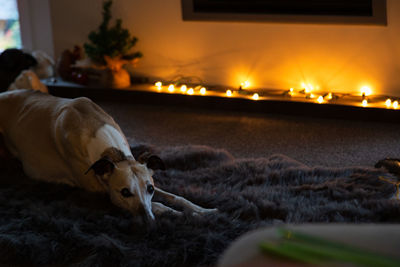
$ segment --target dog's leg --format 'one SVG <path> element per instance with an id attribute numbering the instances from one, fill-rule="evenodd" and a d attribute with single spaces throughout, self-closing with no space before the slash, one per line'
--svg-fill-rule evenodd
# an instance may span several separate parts
<path id="1" fill-rule="evenodd" d="M 167 201 L 175 205 L 179 205 L 183 207 L 184 209 L 197 213 L 201 214 L 217 212 L 219 210 L 215 209 L 209 209 L 203 208 L 197 205 L 182 197 L 173 194 L 162 190 L 158 188 L 155 189 L 155 194 L 159 197 L 163 198 Z"/>
<path id="2" fill-rule="evenodd" d="M 180 215 L 183 213 L 175 210 L 162 204 L 163 203 L 156 202 L 152 202 L 152 210 L 155 215 L 157 215 L 161 214 L 165 212 L 170 212 L 175 215 Z"/>

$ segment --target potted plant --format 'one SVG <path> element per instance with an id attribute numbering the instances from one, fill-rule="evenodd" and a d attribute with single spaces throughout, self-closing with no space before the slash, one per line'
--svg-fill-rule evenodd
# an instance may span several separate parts
<path id="1" fill-rule="evenodd" d="M 85 75 L 87 75 L 90 83 L 95 84 L 99 84 L 105 87 L 118 88 L 126 87 L 130 85 L 130 74 L 122 67 L 126 64 L 134 64 L 142 56 L 142 52 L 131 52 L 138 39 L 130 34 L 128 30 L 122 27 L 122 19 L 117 19 L 114 25 L 110 27 L 111 17 L 111 12 L 112 0 L 107 0 L 103 2 L 103 11 L 102 13 L 103 19 L 97 30 L 90 32 L 88 36 L 89 42 L 84 44 L 84 50 L 90 62 L 75 65 L 84 70 Z"/>

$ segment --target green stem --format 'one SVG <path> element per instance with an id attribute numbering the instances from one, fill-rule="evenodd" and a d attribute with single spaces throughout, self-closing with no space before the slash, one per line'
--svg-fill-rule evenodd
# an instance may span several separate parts
<path id="1" fill-rule="evenodd" d="M 395 259 L 351 246 L 342 244 L 337 242 L 330 241 L 317 237 L 280 228 L 278 230 L 280 234 L 284 239 L 276 244 L 266 243 L 265 242 L 260 245 L 262 250 L 272 254 L 307 263 L 318 264 L 329 261 L 334 262 L 344 262 L 353 263 L 362 266 L 380 266 L 395 267 L 400 266 L 400 260 Z"/>

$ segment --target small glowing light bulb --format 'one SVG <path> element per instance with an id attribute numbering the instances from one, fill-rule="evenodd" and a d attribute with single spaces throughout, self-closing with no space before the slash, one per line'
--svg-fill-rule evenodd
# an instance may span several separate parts
<path id="1" fill-rule="evenodd" d="M 372 92 L 371 88 L 367 86 L 363 86 L 362 88 L 361 86 L 360 92 L 361 90 L 361 95 L 364 96 L 368 96 L 372 94 Z"/>
<path id="2" fill-rule="evenodd" d="M 259 99 L 259 95 L 256 93 L 254 93 L 252 97 L 252 99 L 257 100 Z"/>
<path id="3" fill-rule="evenodd" d="M 244 89 L 251 87 L 250 86 L 250 82 L 249 81 L 245 81 L 241 83 L 241 88 Z"/>
<path id="4" fill-rule="evenodd" d="M 289 92 L 293 93 L 294 89 L 292 87 L 291 89 L 290 87 Z"/>
<path id="5" fill-rule="evenodd" d="M 227 90 L 226 93 L 227 96 L 230 97 L 232 96 L 232 91 L 231 90 Z"/>
<path id="6" fill-rule="evenodd" d="M 312 84 L 307 84 L 309 85 L 303 84 L 305 85 L 304 90 L 304 91 L 306 94 L 311 93 L 311 92 L 314 88 Z"/>
<path id="7" fill-rule="evenodd" d="M 391 107 L 392 102 L 390 98 L 388 98 L 385 102 L 386 107 L 389 108 Z"/>
<path id="8" fill-rule="evenodd" d="M 397 100 L 393 102 L 393 108 L 396 109 L 398 108 L 398 101 Z"/>
<path id="9" fill-rule="evenodd" d="M 363 100 L 362 101 L 362 106 L 365 107 L 368 105 L 368 101 L 365 99 Z"/>
<path id="10" fill-rule="evenodd" d="M 319 96 L 317 99 L 317 102 L 321 104 L 322 103 L 324 102 L 323 96 Z"/>
<path id="11" fill-rule="evenodd" d="M 168 88 L 168 91 L 172 93 L 173 91 L 174 93 L 175 88 L 173 84 L 170 84 Z"/>
<path id="12" fill-rule="evenodd" d="M 332 93 L 329 92 L 326 97 L 327 100 L 331 100 L 333 98 Z"/>
<path id="13" fill-rule="evenodd" d="M 155 84 L 155 85 L 159 91 L 162 89 L 162 82 L 161 81 L 157 81 Z"/>
<path id="14" fill-rule="evenodd" d="M 182 85 L 180 89 L 180 91 L 184 93 L 185 91 L 186 93 L 187 87 L 186 85 Z"/>
<path id="15" fill-rule="evenodd" d="M 203 95 L 207 94 L 206 93 L 206 88 L 204 87 L 203 86 L 200 90 L 200 94 Z"/>
<path id="16" fill-rule="evenodd" d="M 311 99 L 316 97 L 315 96 L 315 95 L 311 93 L 309 96 Z"/>
<path id="17" fill-rule="evenodd" d="M 192 95 L 194 94 L 194 89 L 192 88 L 190 88 L 187 90 L 187 94 Z"/>

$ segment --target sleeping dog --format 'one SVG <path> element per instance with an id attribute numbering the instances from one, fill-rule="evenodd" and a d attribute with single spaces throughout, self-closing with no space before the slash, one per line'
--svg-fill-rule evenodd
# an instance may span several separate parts
<path id="1" fill-rule="evenodd" d="M 145 220 L 154 221 L 155 215 L 168 211 L 177 215 L 181 213 L 161 203 L 151 201 L 154 195 L 176 205 L 180 205 L 184 208 L 196 214 L 215 212 L 217 209 L 206 209 L 194 204 L 183 198 L 167 192 L 155 187 L 152 176 L 153 170 L 162 167 L 162 160 L 156 156 L 147 156 L 147 162 L 139 162 L 133 156 L 127 141 L 120 128 L 112 118 L 97 105 L 87 98 L 65 99 L 52 96 L 48 94 L 32 90 L 23 89 L 5 92 L 0 94 L 0 133 L 3 137 L 6 148 L 11 154 L 22 162 L 24 172 L 31 178 L 80 187 L 89 191 L 103 192 L 108 194 L 113 204 L 129 211 L 134 215 L 141 215 Z"/>

